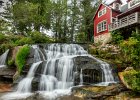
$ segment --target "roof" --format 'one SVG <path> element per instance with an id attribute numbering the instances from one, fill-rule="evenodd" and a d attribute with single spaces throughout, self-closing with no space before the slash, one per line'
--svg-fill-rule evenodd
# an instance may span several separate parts
<path id="1" fill-rule="evenodd" d="M 105 4 L 101 3 L 98 7 L 98 9 L 97 9 L 93 18 L 94 19 L 101 5 L 103 5 L 107 7 L 111 10 L 118 13 L 122 13 L 121 12 L 112 8 Z"/>
<path id="2" fill-rule="evenodd" d="M 120 16 L 126 14 L 126 13 L 135 11 L 135 9 L 140 9 L 140 5 L 137 5 L 133 7 L 128 9 L 128 4 L 125 6 L 124 7 L 122 10 L 123 12 L 117 16 Z"/>
<path id="3" fill-rule="evenodd" d="M 126 4 L 121 7 L 121 12 L 124 12 L 128 10 L 128 4 Z"/>

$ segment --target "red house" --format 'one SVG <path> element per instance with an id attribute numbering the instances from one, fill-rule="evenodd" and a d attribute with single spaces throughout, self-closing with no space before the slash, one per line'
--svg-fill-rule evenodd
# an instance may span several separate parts
<path id="1" fill-rule="evenodd" d="M 122 6 L 122 4 L 121 0 L 113 0 L 111 3 L 107 4 L 100 4 L 100 5 L 97 10 L 93 19 L 94 19 L 94 42 L 96 43 L 100 41 L 101 42 L 106 42 L 110 40 L 111 38 L 110 31 L 112 31 L 118 29 L 127 28 L 133 25 L 140 25 L 140 0 L 127 0 L 127 4 L 126 4 Z"/>

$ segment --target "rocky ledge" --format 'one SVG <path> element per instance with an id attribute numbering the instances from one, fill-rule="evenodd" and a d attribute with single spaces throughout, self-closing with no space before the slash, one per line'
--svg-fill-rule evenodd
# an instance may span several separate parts
<path id="1" fill-rule="evenodd" d="M 10 82 L 10 84 L 13 80 L 13 77 L 16 71 L 16 69 L 6 68 L 8 67 L 2 67 L 4 68 L 0 68 L 0 81 L 6 82 Z"/>
<path id="2" fill-rule="evenodd" d="M 115 85 L 107 86 L 85 86 L 73 88 L 73 94 L 78 97 L 84 98 L 84 100 L 107 100 L 105 99 L 109 100 L 111 99 L 107 99 L 108 97 L 117 95 L 122 92 L 128 91 L 128 90 L 124 85 L 120 84 L 113 84 Z"/>

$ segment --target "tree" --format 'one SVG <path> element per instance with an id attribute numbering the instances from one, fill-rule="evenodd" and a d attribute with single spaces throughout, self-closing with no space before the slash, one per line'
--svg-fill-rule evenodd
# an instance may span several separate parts
<path id="1" fill-rule="evenodd" d="M 82 25 L 83 23 L 82 32 L 83 30 L 86 35 L 87 39 L 85 40 L 90 41 L 91 41 L 93 37 L 92 38 L 93 34 L 93 28 L 94 30 L 93 25 L 93 18 L 98 6 L 102 1 L 103 0 L 96 1 L 98 0 L 83 0 L 82 2 L 81 0 L 83 12 L 82 13 L 83 20 Z"/>

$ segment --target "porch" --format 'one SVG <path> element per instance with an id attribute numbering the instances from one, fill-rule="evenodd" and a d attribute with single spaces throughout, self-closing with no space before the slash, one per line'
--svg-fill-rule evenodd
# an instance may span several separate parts
<path id="1" fill-rule="evenodd" d="M 112 23 L 108 26 L 109 30 L 110 31 L 111 31 L 122 28 L 128 26 L 135 24 L 140 24 L 140 12 L 137 12 L 133 13 L 127 16 L 120 19 L 116 19 L 118 20 L 116 21 L 113 23 Z"/>

